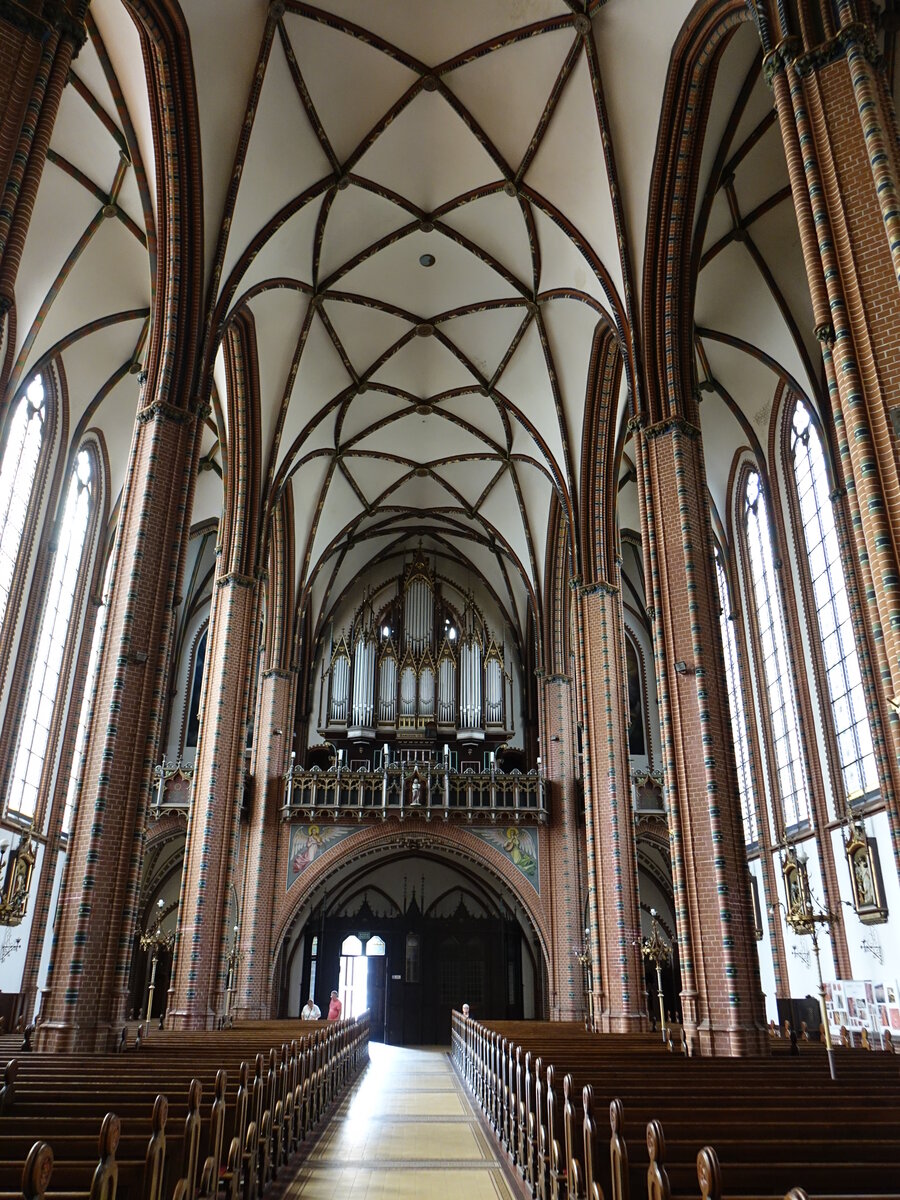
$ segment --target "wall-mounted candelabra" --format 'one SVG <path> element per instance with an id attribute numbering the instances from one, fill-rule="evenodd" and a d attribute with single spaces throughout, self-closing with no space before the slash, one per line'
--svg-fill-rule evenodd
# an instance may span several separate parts
<path id="1" fill-rule="evenodd" d="M 642 938 L 640 944 L 641 953 L 643 958 L 653 963 L 656 971 L 661 1034 L 664 1043 L 667 1035 L 662 977 L 662 969 L 671 959 L 671 947 L 662 935 L 657 918 L 658 914 L 655 909 L 651 907 L 651 934 Z"/>
<path id="2" fill-rule="evenodd" d="M 3 940 L 0 944 L 0 963 L 4 962 L 10 955 L 18 951 L 21 946 L 21 937 L 12 938 L 10 929 L 8 926 L 4 932 Z"/>
<path id="3" fill-rule="evenodd" d="M 879 964 L 883 964 L 884 958 L 884 950 L 877 939 L 873 936 L 864 938 L 860 943 L 860 948 L 866 953 L 874 957 Z"/>

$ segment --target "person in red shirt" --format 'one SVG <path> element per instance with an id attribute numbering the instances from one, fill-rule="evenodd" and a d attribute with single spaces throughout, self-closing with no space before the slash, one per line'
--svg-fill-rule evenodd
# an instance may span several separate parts
<path id="1" fill-rule="evenodd" d="M 330 1021 L 335 1021 L 341 1019 L 342 1005 L 336 990 L 332 990 L 330 1000 L 327 1019 Z"/>

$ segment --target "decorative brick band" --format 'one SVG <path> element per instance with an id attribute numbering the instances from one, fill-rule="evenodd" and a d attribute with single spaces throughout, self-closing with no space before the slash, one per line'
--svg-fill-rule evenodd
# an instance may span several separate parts
<path id="1" fill-rule="evenodd" d="M 271 678 L 288 680 L 298 673 L 296 668 L 285 669 L 279 668 L 271 668 L 262 672 L 262 679 L 269 679 Z"/>
<path id="2" fill-rule="evenodd" d="M 572 677 L 566 674 L 560 673 L 554 673 L 545 676 L 545 683 L 561 683 L 572 684 Z"/>

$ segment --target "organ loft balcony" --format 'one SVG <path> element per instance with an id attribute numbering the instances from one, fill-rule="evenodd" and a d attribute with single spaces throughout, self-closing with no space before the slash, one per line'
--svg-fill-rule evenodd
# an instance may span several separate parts
<path id="1" fill-rule="evenodd" d="M 344 765 L 343 753 L 338 751 L 329 767 L 291 767 L 285 777 L 285 797 L 282 809 L 282 820 L 294 822 L 320 822 L 326 819 L 343 822 L 403 821 L 407 817 L 471 824 L 545 824 L 549 817 L 544 777 L 537 771 L 499 770 L 492 754 L 486 766 L 460 764 L 463 769 L 455 769 L 447 756 L 436 761 L 420 758 L 391 761 L 387 753 L 374 771 L 366 763 L 357 769 Z"/>

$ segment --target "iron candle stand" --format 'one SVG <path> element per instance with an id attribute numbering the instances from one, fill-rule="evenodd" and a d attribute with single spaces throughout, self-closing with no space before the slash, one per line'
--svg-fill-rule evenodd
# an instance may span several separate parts
<path id="1" fill-rule="evenodd" d="M 663 966 L 669 962 L 671 957 L 671 948 L 661 935 L 657 919 L 657 914 L 655 909 L 650 910 L 652 921 L 650 935 L 642 939 L 640 944 L 642 957 L 654 964 L 656 970 L 662 1042 L 666 1041 L 667 1028 L 665 1017 L 662 971 Z"/>

